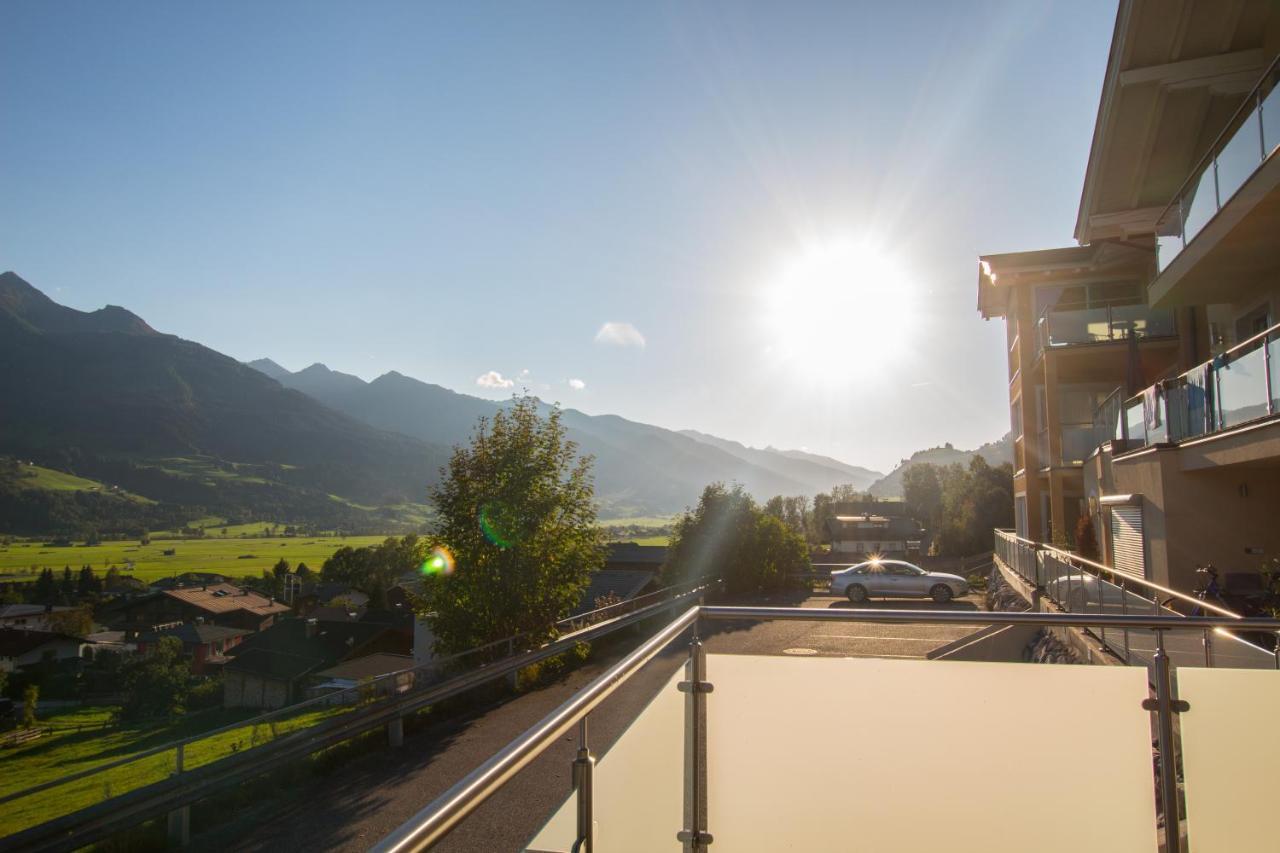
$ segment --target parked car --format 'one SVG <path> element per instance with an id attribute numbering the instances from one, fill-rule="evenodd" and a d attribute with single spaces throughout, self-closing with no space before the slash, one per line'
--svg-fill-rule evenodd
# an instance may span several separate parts
<path id="1" fill-rule="evenodd" d="M 929 597 L 938 603 L 946 603 L 954 597 L 968 594 L 969 588 L 966 579 L 952 574 L 927 571 L 911 563 L 895 560 L 872 560 L 831 572 L 831 593 L 837 595 L 846 595 L 851 602 L 862 602 L 871 597 Z"/>

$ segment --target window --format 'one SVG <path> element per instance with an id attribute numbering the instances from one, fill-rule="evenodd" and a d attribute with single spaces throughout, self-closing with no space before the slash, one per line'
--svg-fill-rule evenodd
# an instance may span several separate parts
<path id="1" fill-rule="evenodd" d="M 1137 281 L 1114 281 L 1072 285 L 1045 286 L 1036 289 L 1035 298 L 1036 317 L 1042 316 L 1049 311 L 1070 311 L 1111 306 L 1126 305 L 1143 302 L 1143 297 Z"/>

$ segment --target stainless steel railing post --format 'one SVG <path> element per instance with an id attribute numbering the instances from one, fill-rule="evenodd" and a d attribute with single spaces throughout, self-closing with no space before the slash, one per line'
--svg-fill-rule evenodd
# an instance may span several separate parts
<path id="1" fill-rule="evenodd" d="M 1170 660 L 1164 645 L 1164 630 L 1156 628 L 1156 650 L 1153 662 L 1155 680 L 1158 745 L 1160 756 L 1160 791 L 1164 817 L 1166 853 L 1181 853 L 1181 843 L 1173 723 L 1174 696 Z"/>
<path id="2" fill-rule="evenodd" d="M 579 748 L 574 762 L 572 775 L 577 801 L 577 838 L 572 849 L 574 853 L 592 853 L 594 846 L 593 785 L 596 760 L 590 751 L 588 744 L 588 717 L 583 717 L 579 722 Z"/>
<path id="3" fill-rule="evenodd" d="M 708 797 L 707 792 L 706 694 L 712 691 L 712 685 L 706 681 L 706 654 L 698 632 L 698 624 L 695 620 L 689 658 L 686 666 L 687 678 L 678 688 L 686 693 L 685 714 L 685 754 L 684 829 L 677 833 L 677 840 L 682 841 L 684 853 L 705 853 L 713 838 L 707 830 Z"/>

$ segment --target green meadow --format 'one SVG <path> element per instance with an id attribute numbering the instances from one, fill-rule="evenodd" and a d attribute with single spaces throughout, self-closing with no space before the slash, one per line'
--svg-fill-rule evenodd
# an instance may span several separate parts
<path id="1" fill-rule="evenodd" d="M 223 727 L 261 712 L 219 709 L 190 714 L 175 724 L 134 728 L 105 727 L 116 709 L 109 707 L 83 707 L 62 712 L 38 722 L 39 727 L 51 729 L 44 737 L 23 746 L 5 750 L 0 759 L 5 772 L 0 773 L 0 796 L 10 794 L 192 735 Z M 175 751 L 167 751 L 0 805 L 0 837 L 95 804 L 103 800 L 167 778 L 176 769 Z M 272 724 L 244 725 L 195 742 L 185 748 L 184 767 L 192 769 L 268 742 L 302 728 L 308 728 L 332 716 L 354 709 L 352 705 L 309 707 L 296 714 L 280 717 Z"/>
<path id="2" fill-rule="evenodd" d="M 100 575 L 113 565 L 123 572 L 147 582 L 192 571 L 213 572 L 230 577 L 257 576 L 283 558 L 295 567 L 301 561 L 317 572 L 327 558 L 341 547 L 359 547 L 381 543 L 385 536 L 311 537 L 233 537 L 229 535 L 196 539 L 153 539 L 149 545 L 142 545 L 138 540 L 112 541 L 94 545 L 76 544 L 66 547 L 51 546 L 40 542 L 15 542 L 0 546 L 0 580 L 31 580 L 46 566 L 59 572 L 66 565 L 75 571 L 84 565 L 91 565 Z M 245 526 L 261 532 L 263 525 L 259 523 Z"/>

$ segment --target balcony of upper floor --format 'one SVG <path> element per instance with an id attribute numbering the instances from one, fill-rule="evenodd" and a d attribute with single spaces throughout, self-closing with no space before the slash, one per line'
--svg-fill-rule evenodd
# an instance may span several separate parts
<path id="1" fill-rule="evenodd" d="M 1111 442 L 1114 462 L 1150 448 L 1176 446 L 1182 450 L 1181 466 L 1185 471 L 1231 465 L 1280 465 L 1280 325 L 1276 325 L 1193 369 L 1171 379 L 1152 384 L 1139 393 L 1121 401 L 1119 392 L 1100 406 L 1094 417 L 1095 445 Z"/>
<path id="2" fill-rule="evenodd" d="M 1075 228 L 1075 239 L 1082 244 L 1151 236 L 1162 211 L 1231 123 L 1280 48 L 1280 5 L 1270 0 L 1119 0 Z"/>
<path id="3" fill-rule="evenodd" d="M 1248 302 L 1275 286 L 1271 273 L 1280 263 L 1280 158 L 1275 155 L 1280 143 L 1280 56 L 1266 70 L 1226 126 L 1190 172 L 1157 220 L 1157 273 L 1148 287 L 1149 301 L 1158 307 Z"/>

